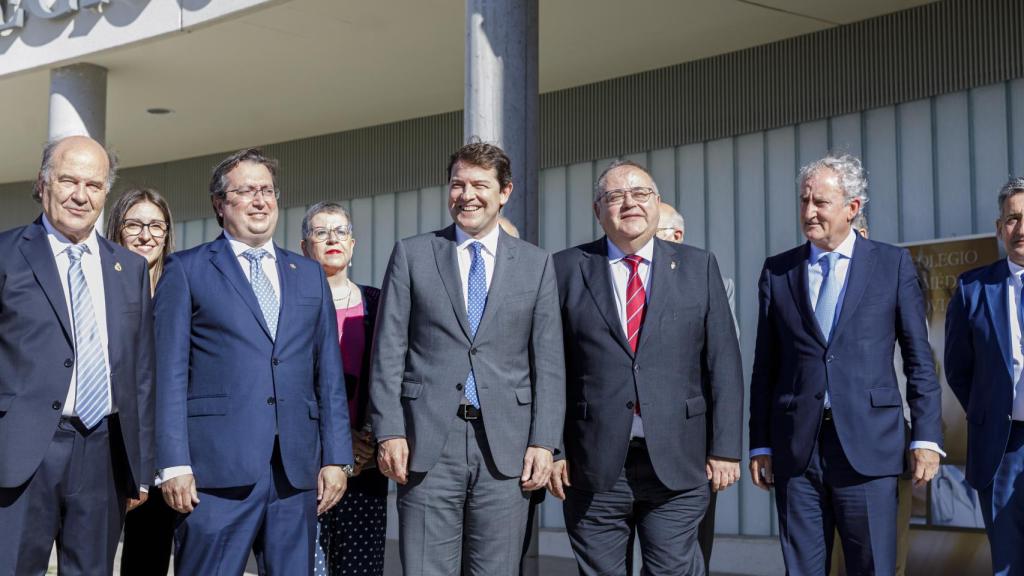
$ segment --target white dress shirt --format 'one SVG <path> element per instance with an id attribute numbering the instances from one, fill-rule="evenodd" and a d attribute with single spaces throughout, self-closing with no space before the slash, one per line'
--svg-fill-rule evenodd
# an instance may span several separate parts
<path id="1" fill-rule="evenodd" d="M 95 319 L 100 339 L 109 381 L 110 367 L 108 344 L 107 319 L 102 266 L 95 227 L 82 243 L 88 249 L 82 254 L 81 263 L 82 269 L 92 302 Z M 64 296 L 73 337 L 75 329 L 68 280 L 68 274 L 71 264 L 67 249 L 74 243 L 53 227 L 44 214 L 42 220 L 56 264 Z M 75 412 L 77 367 L 77 361 L 72 371 L 68 392 L 63 408 L 62 415 L 66 417 L 76 416 Z M 114 409 L 112 394 L 108 384 L 107 393 L 110 407 Z"/>
<path id="2" fill-rule="evenodd" d="M 250 246 L 234 238 L 225 230 L 224 235 L 230 245 L 247 280 L 251 283 L 251 262 L 242 254 L 253 248 L 262 248 L 268 253 L 261 261 L 262 270 L 267 277 L 279 301 L 281 293 L 279 276 L 276 263 L 277 257 L 272 238 L 260 246 Z M 193 473 L 191 466 L 187 465 L 169 467 L 158 471 L 155 484 L 159 485 L 175 477 Z"/>
<path id="3" fill-rule="evenodd" d="M 1022 381 L 1022 372 L 1024 372 L 1024 342 L 1022 342 L 1021 312 L 1020 307 L 1022 287 L 1022 274 L 1024 274 L 1024 268 L 1007 259 L 1011 276 L 1007 279 L 1008 285 L 1007 296 L 1008 300 L 1007 304 L 1008 320 L 1011 334 L 1012 374 L 1014 385 L 1013 393 L 1012 416 L 1013 420 L 1024 420 L 1024 381 Z"/>
<path id="4" fill-rule="evenodd" d="M 480 253 L 485 266 L 486 287 L 489 292 L 493 276 L 498 246 L 499 232 L 499 226 L 495 225 L 492 231 L 480 239 L 473 238 L 456 225 L 455 232 L 460 279 L 464 303 L 468 310 L 468 288 L 469 272 L 472 261 L 472 252 L 469 246 L 475 242 L 479 242 L 484 246 Z"/>
<path id="5" fill-rule="evenodd" d="M 606 239 L 608 252 L 608 262 L 611 274 L 611 282 L 615 297 L 616 306 L 623 334 L 628 334 L 626 309 L 628 281 L 632 266 L 623 259 L 628 256 L 611 241 Z M 637 273 L 640 278 L 645 290 L 645 306 L 649 304 L 651 298 L 649 279 L 653 254 L 654 238 L 634 253 L 643 259 L 638 267 Z M 631 438 L 644 438 L 642 416 L 634 412 L 631 430 Z"/>

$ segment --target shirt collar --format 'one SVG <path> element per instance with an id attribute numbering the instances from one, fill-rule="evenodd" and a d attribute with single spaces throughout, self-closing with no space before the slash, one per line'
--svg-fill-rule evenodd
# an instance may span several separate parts
<path id="1" fill-rule="evenodd" d="M 852 259 L 857 233 L 852 227 L 846 239 L 833 251 L 848 259 Z M 814 243 L 810 243 L 810 248 L 809 263 L 814 264 L 818 262 L 822 255 L 827 252 L 817 247 Z"/>
<path id="2" fill-rule="evenodd" d="M 1007 256 L 1007 261 L 1009 268 L 1010 273 L 1012 277 L 1016 279 L 1019 284 L 1022 280 L 1021 273 L 1024 272 L 1024 267 L 1021 266 L 1015 263 Z"/>
<path id="3" fill-rule="evenodd" d="M 609 261 L 613 264 L 625 258 L 626 254 L 616 245 L 610 239 L 606 237 Z M 654 237 L 652 237 L 645 245 L 634 253 L 644 259 L 644 261 L 648 263 L 652 262 L 653 257 Z"/>
<path id="4" fill-rule="evenodd" d="M 258 248 L 264 249 L 267 253 L 267 257 L 272 260 L 276 260 L 276 253 L 272 237 L 267 242 L 260 246 L 252 247 L 234 238 L 234 237 L 224 229 L 223 234 L 228 241 L 236 257 L 242 257 L 243 253 L 251 249 Z"/>
<path id="5" fill-rule="evenodd" d="M 74 243 L 52 225 L 45 214 L 42 215 L 42 221 L 53 254 L 56 256 L 63 252 Z M 88 253 L 99 256 L 97 235 L 95 225 L 87 237 L 82 243 L 88 248 Z"/>
<path id="6" fill-rule="evenodd" d="M 476 241 L 478 241 L 483 244 L 485 250 L 493 256 L 497 254 L 497 249 L 500 232 L 500 226 L 496 224 L 492 230 L 482 238 L 477 239 L 470 236 L 457 225 L 455 227 L 455 237 L 457 245 L 459 249 L 468 249 L 469 245 Z"/>

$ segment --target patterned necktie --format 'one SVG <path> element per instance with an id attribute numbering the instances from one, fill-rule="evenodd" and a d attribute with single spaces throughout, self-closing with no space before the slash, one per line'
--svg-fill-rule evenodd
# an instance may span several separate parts
<path id="1" fill-rule="evenodd" d="M 819 292 L 814 314 L 825 340 L 828 341 L 834 324 L 837 304 L 842 287 L 838 279 L 834 273 L 840 254 L 835 252 L 825 253 L 818 261 L 821 267 L 823 277 Z"/>
<path id="2" fill-rule="evenodd" d="M 631 348 L 635 352 L 637 348 L 639 333 L 643 322 L 646 300 L 646 296 L 643 284 L 639 276 L 639 266 L 643 259 L 639 255 L 627 255 L 623 260 L 630 268 L 627 283 L 626 298 L 627 338 Z"/>
<path id="3" fill-rule="evenodd" d="M 66 251 L 70 261 L 70 267 L 68 271 L 68 283 L 71 300 L 77 364 L 76 369 L 77 387 L 76 391 L 75 412 L 86 428 L 91 429 L 110 412 L 109 376 L 93 308 L 93 304 L 82 267 L 81 259 L 84 252 L 88 251 L 87 245 L 70 245 Z"/>
<path id="4" fill-rule="evenodd" d="M 263 249 L 249 249 L 242 254 L 250 263 L 250 282 L 273 340 L 276 336 L 279 313 L 279 302 L 276 294 L 268 278 L 262 269 L 261 260 L 269 254 Z"/>
<path id="5" fill-rule="evenodd" d="M 467 315 L 473 337 L 475 337 L 486 306 L 487 299 L 486 266 L 481 254 L 483 246 L 480 242 L 473 242 L 469 247 L 472 253 L 472 258 L 468 276 L 467 305 Z M 472 367 L 466 381 L 465 392 L 467 400 L 475 407 L 479 409 L 480 405 L 474 373 Z"/>

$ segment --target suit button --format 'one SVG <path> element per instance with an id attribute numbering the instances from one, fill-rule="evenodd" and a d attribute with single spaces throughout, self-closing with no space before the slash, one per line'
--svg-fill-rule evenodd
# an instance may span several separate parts
<path id="1" fill-rule="evenodd" d="M 55 401 L 51 404 L 51 408 L 54 410 L 60 410 L 62 405 L 60 401 Z"/>
<path id="2" fill-rule="evenodd" d="M 478 351 L 479 350 L 475 347 L 470 350 L 471 355 L 477 355 Z"/>
<path id="3" fill-rule="evenodd" d="M 73 366 L 74 365 L 74 361 L 69 358 L 64 360 L 64 367 L 69 368 Z"/>
<path id="4" fill-rule="evenodd" d="M 639 367 L 638 365 L 634 365 L 633 368 L 634 372 L 638 372 L 639 371 Z"/>
<path id="5" fill-rule="evenodd" d="M 629 408 L 631 411 L 634 407 L 634 402 L 632 401 L 627 401 L 626 406 L 628 410 Z"/>
<path id="6" fill-rule="evenodd" d="M 280 360 L 278 358 L 274 358 L 272 362 L 274 366 L 276 366 L 280 364 Z"/>
<path id="7" fill-rule="evenodd" d="M 458 391 L 462 391 L 463 389 L 463 384 L 461 383 L 457 383 L 456 386 L 456 390 Z"/>
<path id="8" fill-rule="evenodd" d="M 827 358 L 827 362 L 830 363 L 835 359 L 834 355 L 829 355 Z"/>
<path id="9" fill-rule="evenodd" d="M 266 401 L 267 404 L 270 405 L 275 405 L 276 403 L 276 401 L 274 397 L 268 397 Z"/>

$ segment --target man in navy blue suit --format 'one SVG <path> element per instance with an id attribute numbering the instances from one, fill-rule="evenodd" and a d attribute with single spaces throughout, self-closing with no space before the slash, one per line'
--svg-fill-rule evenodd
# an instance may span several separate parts
<path id="1" fill-rule="evenodd" d="M 924 300 L 909 251 L 859 237 L 850 224 L 866 201 L 867 180 L 859 158 L 829 155 L 802 168 L 799 175 L 800 221 L 807 243 L 766 260 L 759 284 L 760 309 L 750 393 L 750 470 L 754 484 L 765 489 L 775 486 L 782 549 L 788 572 L 793 575 L 828 573 L 833 531 L 839 529 L 848 574 L 892 574 L 895 570 L 897 477 L 903 470 L 906 445 L 901 395 L 892 363 L 895 341 L 900 343 L 912 421 L 911 448 L 914 481 L 922 485 L 935 475 L 941 454 L 941 398 L 926 330 Z"/>
<path id="2" fill-rule="evenodd" d="M 318 263 L 277 247 L 272 240 L 278 217 L 276 162 L 253 148 L 230 155 L 215 168 L 210 185 L 212 205 L 225 233 L 212 242 L 172 255 L 167 261 L 155 300 L 157 358 L 157 459 L 163 496 L 169 505 L 182 514 L 175 533 L 176 574 L 242 574 L 251 547 L 261 565 L 272 574 L 312 574 L 317 515 L 331 508 L 344 494 L 352 461 L 347 402 L 339 352 L 335 308 L 322 270 Z"/>
<path id="3" fill-rule="evenodd" d="M 978 492 L 984 521 L 989 536 L 994 575 L 1017 574 L 1024 570 L 1024 494 L 1014 488 L 1024 476 L 1024 396 L 1023 391 L 1024 349 L 1022 345 L 1022 275 L 1024 271 L 1024 178 L 1014 177 L 1005 184 L 998 195 L 1000 215 L 996 222 L 996 231 L 1004 246 L 1007 258 L 961 275 L 947 310 L 945 333 L 945 365 L 947 382 L 966 412 L 968 424 L 968 437 L 966 479 Z"/>
<path id="4" fill-rule="evenodd" d="M 33 224 L 0 233 L 0 396 L 0 528 L 0 574 L 44 574 L 55 539 L 57 543 L 60 574 L 111 574 L 125 510 L 145 500 L 145 487 L 153 480 L 152 325 L 147 267 L 144 259 L 98 236 L 95 228 L 115 173 L 115 161 L 98 142 L 78 135 L 46 145 L 33 197 L 42 204 L 42 215 Z"/>

